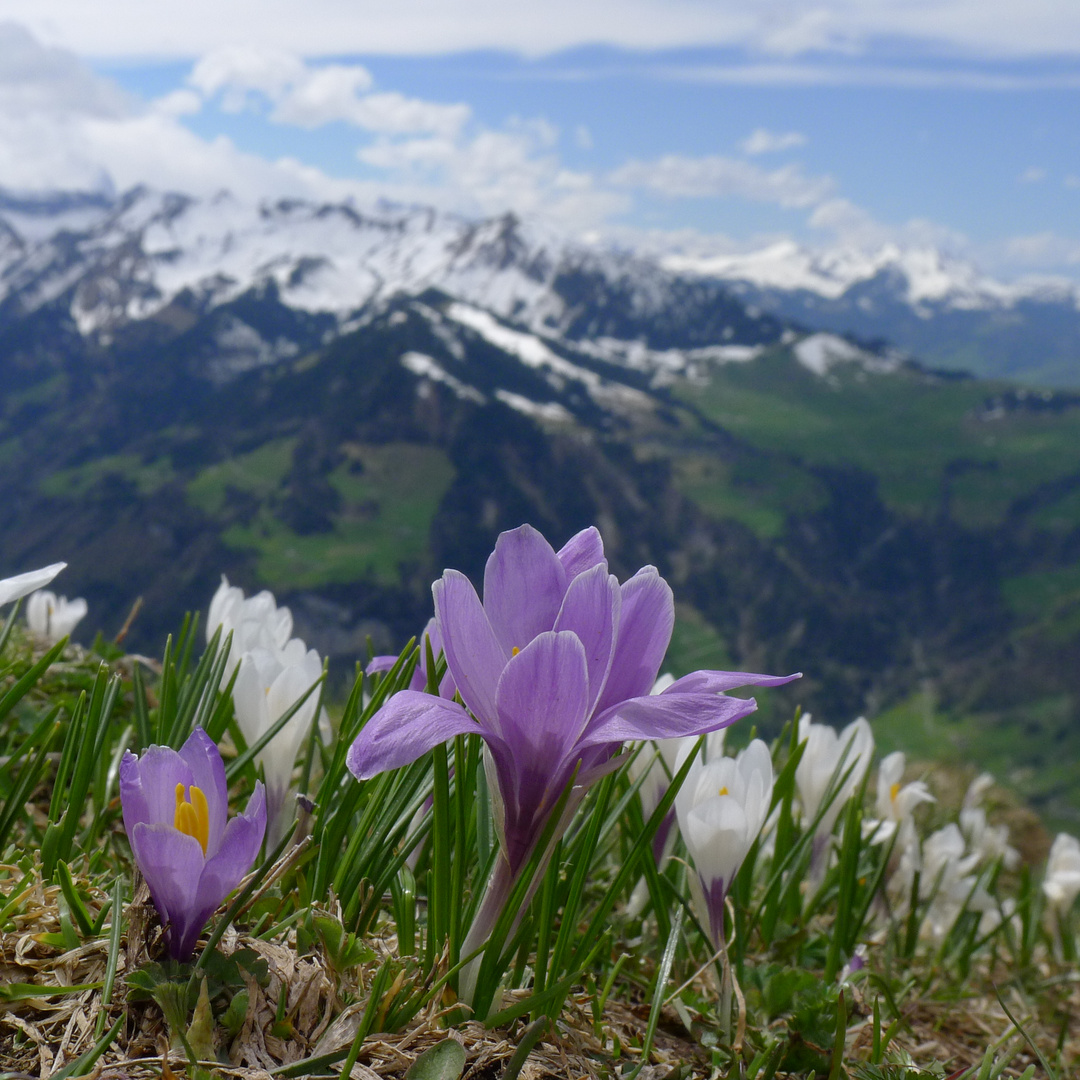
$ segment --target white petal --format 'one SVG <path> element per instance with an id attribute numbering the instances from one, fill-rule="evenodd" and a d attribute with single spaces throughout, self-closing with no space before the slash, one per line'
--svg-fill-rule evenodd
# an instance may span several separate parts
<path id="1" fill-rule="evenodd" d="M 43 587 L 51 582 L 68 564 L 61 562 L 43 568 L 0 580 L 0 605 L 7 604 L 23 597 Z"/>

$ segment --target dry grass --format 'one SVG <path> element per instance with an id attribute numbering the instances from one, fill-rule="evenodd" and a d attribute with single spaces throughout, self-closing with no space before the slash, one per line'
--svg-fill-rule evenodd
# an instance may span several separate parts
<path id="1" fill-rule="evenodd" d="M 65 952 L 49 936 L 61 933 L 59 889 L 8 865 L 9 878 L 0 889 L 3 904 L 20 894 L 14 930 L 0 935 L 0 1067 L 9 1074 L 44 1080 L 93 1046 L 102 997 L 99 988 L 64 993 L 65 988 L 102 983 L 108 958 L 108 940 L 102 937 Z M 242 948 L 254 950 L 267 964 L 269 976 L 263 984 L 244 972 L 249 998 L 242 1026 L 233 1040 L 213 1046 L 219 1060 L 205 1065 L 214 1076 L 264 1080 L 274 1069 L 349 1047 L 356 1035 L 375 971 L 396 946 L 392 935 L 369 941 L 376 956 L 339 977 L 318 947 L 301 957 L 291 936 L 285 943 L 266 942 L 229 929 L 219 946 L 226 955 Z M 981 971 L 974 980 L 985 992 L 954 1000 L 943 1000 L 944 983 L 903 1008 L 904 1028 L 896 1040 L 919 1062 L 940 1061 L 955 1071 L 980 1061 L 988 1045 L 1019 1045 L 1020 1038 L 990 987 L 1009 978 L 1007 970 Z M 580 993 L 570 998 L 558 1028 L 535 1047 L 521 1075 L 529 1080 L 551 1077 L 600 1079 L 622 1064 L 639 1061 L 649 1004 L 609 1000 L 599 1026 L 595 1025 L 589 995 Z M 466 1051 L 465 1080 L 497 1080 L 514 1052 L 521 1027 L 492 1031 L 473 1021 L 448 1030 L 443 1025 L 447 1009 L 433 1004 L 404 1031 L 369 1035 L 351 1074 L 354 1080 L 402 1076 L 423 1051 L 449 1036 L 458 1040 Z M 130 907 L 125 911 L 125 927 L 133 928 L 121 938 L 116 998 L 108 1011 L 107 1024 L 127 1012 L 121 1035 L 89 1074 L 100 1079 L 183 1076 L 188 1063 L 183 1052 L 172 1047 L 163 1015 L 154 1002 L 124 1003 L 123 975 L 146 955 L 139 929 L 145 914 Z M 1048 990 L 1038 1009 L 1015 990 L 1006 999 L 1012 1012 L 1050 1058 L 1062 1044 L 1066 1060 L 1080 1061 L 1080 973 L 1056 977 L 1049 962 L 1043 968 Z M 707 1077 L 711 1072 L 709 1055 L 689 1034 L 675 1011 L 666 1007 L 649 1062 L 641 1073 L 642 1080 L 658 1080 L 687 1065 L 692 1076 Z M 849 987 L 850 1026 L 847 1047 L 853 1059 L 864 1058 L 871 1041 L 870 1008 L 859 986 Z M 2 989 L 22 984 L 41 987 L 41 995 L 3 1000 Z M 105 894 L 86 884 L 92 916 L 106 900 Z M 1007 1074 L 1017 1075 L 1035 1056 L 1024 1048 Z M 402 988 L 403 974 L 387 993 L 387 1001 Z M 151 940 L 155 930 L 152 915 L 147 922 Z"/>

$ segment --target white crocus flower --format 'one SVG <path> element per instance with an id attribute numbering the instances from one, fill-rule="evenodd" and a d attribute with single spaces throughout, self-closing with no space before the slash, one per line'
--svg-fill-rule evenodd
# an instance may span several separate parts
<path id="1" fill-rule="evenodd" d="M 680 750 L 684 744 L 692 746 L 697 738 L 673 738 L 642 743 L 640 750 L 631 761 L 628 770 L 631 781 L 635 783 L 642 778 L 638 793 L 644 820 L 648 821 L 666 793 L 677 770 L 676 763 Z M 672 828 L 674 813 L 673 809 L 659 825 L 654 835 L 652 843 L 654 858 L 659 868 L 667 862 L 674 845 L 675 834 Z M 644 908 L 649 896 L 647 884 L 643 876 L 636 885 L 625 910 L 627 918 L 635 918 Z M 660 694 L 675 682 L 675 676 L 669 673 L 659 675 L 650 692 L 651 696 Z M 707 736 L 720 735 L 716 751 L 717 756 L 722 754 L 724 728 Z"/>
<path id="2" fill-rule="evenodd" d="M 830 835 L 844 806 L 859 788 L 869 768 L 874 750 L 874 737 L 867 721 L 860 717 L 848 725 L 838 734 L 831 726 L 812 723 L 808 715 L 800 718 L 799 739 L 808 743 L 796 771 L 796 780 L 806 822 L 813 822 L 834 782 L 847 774 L 836 790 L 836 796 L 824 812 L 816 830 L 816 837 L 824 838 Z"/>
<path id="3" fill-rule="evenodd" d="M 864 831 L 874 844 L 886 843 L 899 830 L 909 833 L 914 809 L 922 803 L 936 801 L 924 781 L 914 781 L 906 785 L 901 784 L 906 765 L 905 753 L 897 751 L 885 757 L 879 767 L 876 806 L 877 820 L 865 823 Z"/>
<path id="4" fill-rule="evenodd" d="M 229 656 L 223 673 L 221 687 L 226 687 L 244 653 L 259 649 L 275 652 L 285 648 L 292 634 L 293 622 L 290 610 L 286 607 L 278 607 L 273 594 L 265 590 L 247 599 L 240 588 L 228 585 L 228 579 L 224 576 L 210 603 L 206 628 L 207 642 L 220 626 L 223 640 L 231 632 L 233 636 Z"/>
<path id="5" fill-rule="evenodd" d="M 764 741 L 755 740 L 735 758 L 722 757 L 703 763 L 696 760 L 675 800 L 679 826 L 697 872 L 695 895 L 706 913 L 713 938 L 718 947 L 723 943 L 723 911 L 725 898 L 734 878 L 766 821 L 772 796 L 773 776 L 771 757 Z"/>
<path id="6" fill-rule="evenodd" d="M 954 822 L 928 836 L 923 848 L 923 865 L 920 883 L 920 897 L 931 901 L 922 929 L 923 933 L 939 941 L 946 936 L 965 909 L 986 913 L 997 908 L 993 900 L 977 882 L 973 872 L 980 860 L 979 853 L 967 853 L 963 834 Z"/>
<path id="7" fill-rule="evenodd" d="M 980 861 L 988 862 L 1001 858 L 1006 869 L 1013 870 L 1019 865 L 1020 857 L 1019 852 L 1009 844 L 1009 831 L 1007 825 L 989 826 L 983 800 L 994 782 L 992 775 L 984 773 L 977 777 L 967 789 L 960 813 L 960 826 Z"/>
<path id="8" fill-rule="evenodd" d="M 1059 833 L 1052 844 L 1042 888 L 1050 908 L 1060 916 L 1065 915 L 1071 908 L 1080 892 L 1080 840 L 1073 836 L 1065 833 Z"/>
<path id="9" fill-rule="evenodd" d="M 48 585 L 68 564 L 61 562 L 43 568 L 0 580 L 0 606 L 6 605 Z"/>
<path id="10" fill-rule="evenodd" d="M 322 663 L 316 650 L 306 650 L 302 640 L 292 638 L 281 651 L 256 647 L 242 655 L 233 692 L 236 719 L 246 741 L 251 745 L 275 724 L 322 677 Z M 275 736 L 256 756 L 256 763 L 262 766 L 265 778 L 268 818 L 267 841 L 268 849 L 276 847 L 291 819 L 292 807 L 287 805 L 287 798 L 298 753 L 309 732 L 318 705 L 319 695 L 315 689 Z"/>
<path id="11" fill-rule="evenodd" d="M 27 624 L 32 634 L 40 640 L 53 644 L 70 634 L 87 613 L 88 607 L 86 600 L 80 597 L 70 601 L 64 596 L 57 597 L 53 592 L 46 590 L 39 590 L 30 595 L 26 608 Z"/>

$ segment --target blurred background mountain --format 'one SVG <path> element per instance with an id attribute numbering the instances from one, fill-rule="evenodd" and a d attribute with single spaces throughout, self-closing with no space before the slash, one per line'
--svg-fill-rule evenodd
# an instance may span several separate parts
<path id="1" fill-rule="evenodd" d="M 345 673 L 368 647 L 398 650 L 430 615 L 430 581 L 447 565 L 479 578 L 497 532 L 529 520 L 557 542 L 597 522 L 618 574 L 654 562 L 677 589 L 679 621 L 668 665 L 676 672 L 706 666 L 807 673 L 760 721 L 773 728 L 796 702 L 832 720 L 868 713 L 885 745 L 975 759 L 999 770 L 1058 819 L 1077 814 L 1073 764 L 1080 739 L 1080 392 L 937 369 L 891 347 L 810 327 L 725 279 L 621 252 L 586 249 L 528 229 L 512 216 L 476 222 L 423 209 L 281 202 L 206 201 L 139 188 L 118 197 L 68 195 L 4 200 L 0 316 L 0 548 L 9 567 L 66 558 L 65 589 L 89 599 L 93 624 L 115 634 L 137 595 L 146 599 L 127 644 L 154 653 L 187 610 L 204 609 L 221 573 L 250 590 L 267 586 L 295 611 L 299 633 Z M 901 309 L 918 286 L 900 260 L 849 288 L 894 286 L 887 311 Z M 959 284 L 964 318 L 1004 319 L 1015 298 L 1004 294 L 975 306 Z M 948 291 L 913 317 L 929 323 L 954 317 Z M 771 298 L 804 303 L 808 289 L 769 292 Z M 1042 298 L 1073 320 L 1076 304 Z M 1041 371 L 1036 329 L 1027 355 Z"/>

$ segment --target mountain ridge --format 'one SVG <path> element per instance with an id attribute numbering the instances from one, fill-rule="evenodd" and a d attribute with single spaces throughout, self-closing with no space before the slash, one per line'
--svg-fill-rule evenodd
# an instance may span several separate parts
<path id="1" fill-rule="evenodd" d="M 300 314 L 323 320 L 324 334 L 347 331 L 392 296 L 436 288 L 537 332 L 582 341 L 610 338 L 626 356 L 636 341 L 651 349 L 768 344 L 791 326 L 844 336 L 880 349 L 887 344 L 930 365 L 1054 386 L 1080 385 L 1080 287 L 1064 282 L 1000 283 L 936 249 L 884 245 L 870 252 L 847 249 L 814 253 L 787 240 L 750 254 L 706 256 L 664 255 L 572 242 L 552 230 L 509 214 L 477 221 L 421 207 L 306 202 L 298 199 L 243 201 L 226 192 L 204 199 L 139 187 L 124 193 L 0 193 L 0 321 L 27 316 L 70 293 L 67 313 L 81 337 L 107 340 L 126 325 L 159 317 L 177 304 L 208 312 L 255 290 L 274 288 L 282 304 Z"/>

